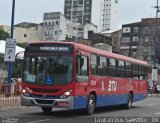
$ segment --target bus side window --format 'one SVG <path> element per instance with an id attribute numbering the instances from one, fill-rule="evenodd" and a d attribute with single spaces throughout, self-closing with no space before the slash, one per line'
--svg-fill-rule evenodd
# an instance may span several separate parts
<path id="1" fill-rule="evenodd" d="M 133 79 L 139 79 L 138 66 L 138 64 L 133 64 Z"/>
<path id="2" fill-rule="evenodd" d="M 92 75 L 97 75 L 97 56 L 92 54 L 91 57 L 91 67 Z"/>
<path id="3" fill-rule="evenodd" d="M 149 72 L 147 67 L 145 66 L 143 67 L 144 75 L 144 80 L 147 80 L 148 78 L 147 72 L 148 73 Z"/>
<path id="4" fill-rule="evenodd" d="M 142 80 L 145 78 L 144 75 L 144 67 L 141 65 L 139 65 L 139 79 Z"/>
<path id="5" fill-rule="evenodd" d="M 107 71 L 107 75 L 110 76 L 116 77 L 116 60 L 111 58 L 109 58 L 108 68 Z"/>
<path id="6" fill-rule="evenodd" d="M 106 74 L 106 70 L 107 62 L 106 57 L 100 56 L 99 59 L 98 71 L 98 75 L 103 76 L 107 75 Z"/>
<path id="7" fill-rule="evenodd" d="M 124 61 L 118 60 L 117 63 L 118 63 L 117 66 L 117 77 L 124 77 L 125 75 L 125 68 L 124 70 L 125 65 Z"/>
<path id="8" fill-rule="evenodd" d="M 80 82 L 87 82 L 88 80 L 88 72 L 89 74 L 88 69 L 88 65 L 89 61 L 87 57 L 85 56 L 79 56 L 78 54 L 77 58 L 76 67 L 76 73 L 77 81 Z"/>
<path id="9" fill-rule="evenodd" d="M 126 62 L 125 69 L 126 67 L 126 71 L 125 76 L 127 78 L 132 78 L 132 66 L 130 62 Z"/>

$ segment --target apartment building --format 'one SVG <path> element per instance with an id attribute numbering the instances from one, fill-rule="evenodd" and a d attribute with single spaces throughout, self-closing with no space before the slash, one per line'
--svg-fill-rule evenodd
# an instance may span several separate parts
<path id="1" fill-rule="evenodd" d="M 75 22 L 71 22 L 73 21 L 67 19 L 61 12 L 52 12 L 48 13 L 44 13 L 43 26 L 43 40 L 48 41 L 63 41 L 65 40 L 78 41 L 82 39 L 88 39 L 88 31 L 93 30 L 91 31 L 97 32 L 97 26 L 96 26 L 93 24 L 89 23 L 83 24 Z"/>
<path id="2" fill-rule="evenodd" d="M 74 22 L 82 23 L 83 24 L 87 23 L 91 23 L 91 14 L 92 4 L 92 0 L 65 0 L 64 9 L 64 14 L 66 18 Z"/>
<path id="3" fill-rule="evenodd" d="M 110 29 L 116 29 L 117 23 L 117 14 L 118 0 L 65 0 L 64 7 L 64 14 L 66 18 L 74 22 L 85 23 L 93 23 L 98 26 L 98 31 L 106 31 Z"/>
<path id="4" fill-rule="evenodd" d="M 143 60 L 148 61 L 148 63 L 152 64 L 154 52 L 154 48 L 155 32 L 155 22 L 156 22 L 155 18 L 144 18 L 146 19 L 142 19 L 141 22 L 137 22 L 129 24 L 122 25 L 122 32 L 121 49 L 120 47 L 121 54 L 132 57 Z M 157 22 L 157 29 L 159 30 L 160 28 L 160 20 L 158 17 Z M 160 55 L 158 49 L 160 48 L 157 48 L 157 59 L 159 59 Z M 159 41 L 157 41 L 157 47 L 159 47 Z M 160 35 L 160 34 L 158 30 L 157 36 Z"/>

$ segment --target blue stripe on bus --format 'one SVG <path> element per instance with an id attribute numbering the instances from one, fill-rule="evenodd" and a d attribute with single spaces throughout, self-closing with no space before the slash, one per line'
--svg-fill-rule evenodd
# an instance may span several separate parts
<path id="1" fill-rule="evenodd" d="M 133 100 L 134 102 L 139 101 L 148 97 L 147 96 L 146 94 L 134 94 L 134 99 Z"/>
<path id="2" fill-rule="evenodd" d="M 87 101 L 88 97 L 86 96 L 75 96 L 74 101 L 74 109 L 86 108 L 87 106 Z"/>
<path id="3" fill-rule="evenodd" d="M 96 106 L 98 107 L 101 106 L 109 106 L 113 105 L 126 104 L 128 100 L 128 94 L 124 94 L 120 95 L 103 95 L 105 96 L 101 95 L 98 95 L 97 98 Z M 74 99 L 74 109 L 86 108 L 87 106 L 87 98 L 89 97 L 85 96 L 76 96 Z M 146 98 L 147 97 L 146 94 L 134 94 L 133 102 L 134 100 L 134 102 L 139 101 Z"/>
<path id="4" fill-rule="evenodd" d="M 113 95 L 101 96 L 97 96 L 97 106 L 106 106 L 115 105 L 127 103 L 127 99 L 128 95 L 126 94 L 122 95 Z"/>

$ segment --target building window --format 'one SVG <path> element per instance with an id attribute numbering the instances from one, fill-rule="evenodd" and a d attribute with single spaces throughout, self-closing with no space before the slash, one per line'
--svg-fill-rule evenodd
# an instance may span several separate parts
<path id="1" fill-rule="evenodd" d="M 149 37 L 145 37 L 145 42 L 149 42 Z"/>
<path id="2" fill-rule="evenodd" d="M 85 20 L 89 20 L 90 19 L 86 17 Z"/>
<path id="3" fill-rule="evenodd" d="M 44 35 L 47 35 L 47 31 L 44 31 Z"/>
<path id="4" fill-rule="evenodd" d="M 52 32 L 48 31 L 48 35 L 52 34 L 50 33 Z"/>
<path id="5" fill-rule="evenodd" d="M 146 34 L 150 33 L 151 30 L 149 26 L 144 26 L 142 30 L 144 34 Z"/>
<path id="6" fill-rule="evenodd" d="M 87 3 L 86 1 L 86 4 L 90 4 L 89 0 Z"/>
<path id="7" fill-rule="evenodd" d="M 123 37 L 122 39 L 122 43 L 130 43 L 130 37 Z"/>
<path id="8" fill-rule="evenodd" d="M 86 7 L 86 10 L 89 10 L 89 7 Z"/>
<path id="9" fill-rule="evenodd" d="M 60 22 L 56 21 L 56 25 L 60 24 L 58 23 Z"/>
<path id="10" fill-rule="evenodd" d="M 27 36 L 27 34 L 24 34 L 25 39 Z"/>
<path id="11" fill-rule="evenodd" d="M 45 22 L 45 25 L 47 25 L 47 22 Z"/>
<path id="12" fill-rule="evenodd" d="M 131 32 L 131 28 L 129 27 L 124 27 L 123 29 L 123 33 L 130 33 Z"/>
<path id="13" fill-rule="evenodd" d="M 118 0 L 115 0 L 115 3 L 118 4 Z"/>
<path id="14" fill-rule="evenodd" d="M 73 30 L 76 30 L 76 27 L 73 27 Z"/>
<path id="15" fill-rule="evenodd" d="M 138 42 L 138 37 L 133 37 L 133 42 Z"/>
<path id="16" fill-rule="evenodd" d="M 139 31 L 139 27 L 134 27 L 133 30 L 134 33 L 138 33 Z"/>
<path id="17" fill-rule="evenodd" d="M 78 5 L 81 6 L 83 5 L 83 0 L 79 0 Z"/>

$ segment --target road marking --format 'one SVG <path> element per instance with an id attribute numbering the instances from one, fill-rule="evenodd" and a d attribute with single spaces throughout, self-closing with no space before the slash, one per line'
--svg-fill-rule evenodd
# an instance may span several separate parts
<path id="1" fill-rule="evenodd" d="M 155 103 L 150 103 L 152 104 L 146 104 L 149 106 L 155 105 Z"/>
<path id="2" fill-rule="evenodd" d="M 35 123 L 44 122 L 52 119 L 43 119 L 45 120 L 40 120 L 28 122 L 26 123 Z"/>
<path id="3" fill-rule="evenodd" d="M 160 115 L 160 112 L 159 112 L 157 113 L 156 114 L 156 115 Z"/>

